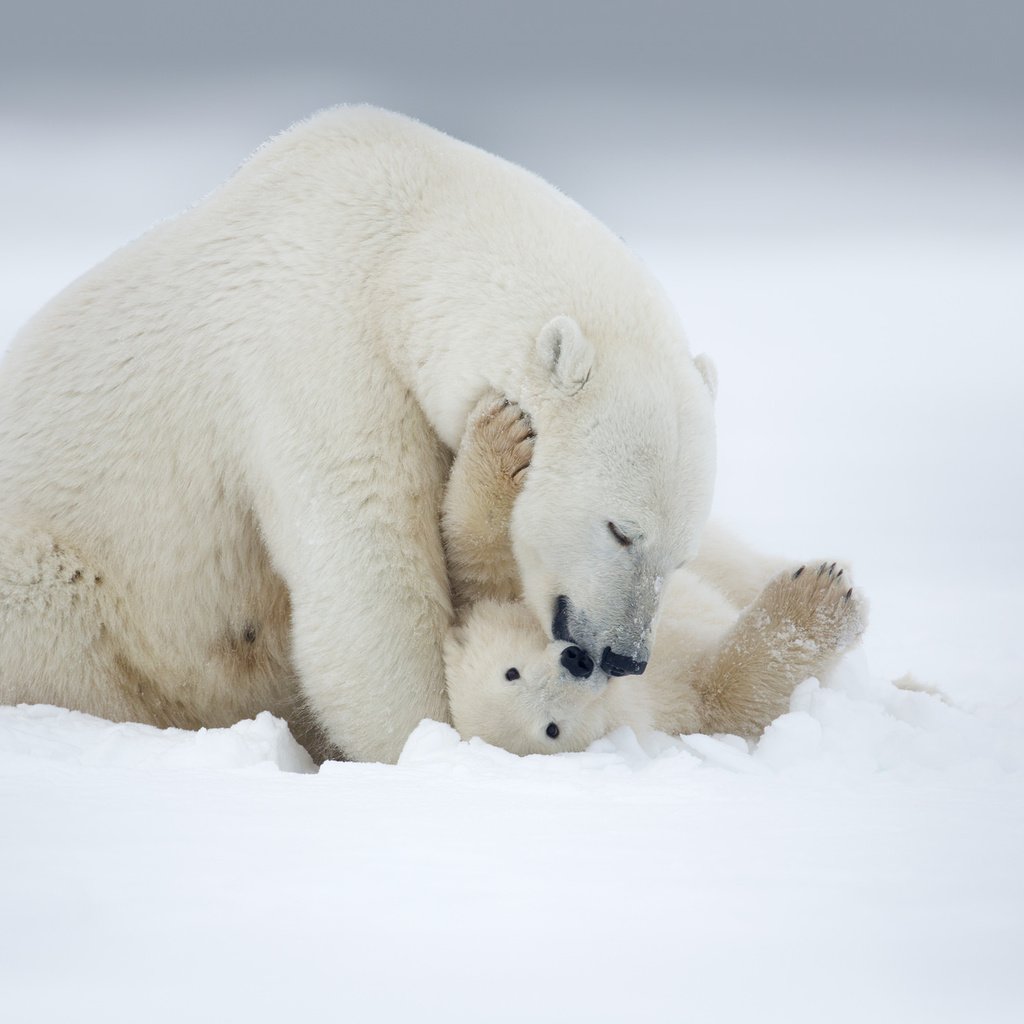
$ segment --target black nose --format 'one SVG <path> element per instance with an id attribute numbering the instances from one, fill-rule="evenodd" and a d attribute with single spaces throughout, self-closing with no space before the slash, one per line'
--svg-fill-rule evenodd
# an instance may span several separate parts
<path id="1" fill-rule="evenodd" d="M 594 665 L 592 658 L 581 648 L 574 646 L 569 646 L 563 650 L 560 660 L 563 667 L 569 671 L 572 676 L 578 679 L 584 679 L 589 678 L 593 671 Z"/>
<path id="2" fill-rule="evenodd" d="M 600 665 L 601 669 L 609 676 L 641 675 L 647 667 L 647 661 L 639 661 L 612 651 L 610 647 L 606 647 L 603 652 Z"/>

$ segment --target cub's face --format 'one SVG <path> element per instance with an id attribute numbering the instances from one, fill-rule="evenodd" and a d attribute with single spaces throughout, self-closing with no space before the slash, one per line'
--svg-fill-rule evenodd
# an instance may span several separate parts
<path id="1" fill-rule="evenodd" d="M 565 655 L 566 644 L 550 642 L 528 609 L 521 604 L 485 601 L 473 606 L 465 624 L 452 632 L 445 647 L 447 685 L 453 723 L 464 740 L 475 736 L 519 755 L 583 750 L 614 727 L 605 700 L 607 678 L 597 669 L 584 679 Z"/>
<path id="2" fill-rule="evenodd" d="M 552 640 L 578 645 L 609 676 L 635 675 L 645 671 L 666 578 L 694 555 L 710 506 L 714 480 L 715 447 L 711 385 L 707 375 L 687 357 L 657 371 L 621 354 L 599 361 L 573 321 L 561 317 L 546 328 L 538 344 L 542 362 L 549 367 L 550 380 L 521 397 L 536 432 L 533 457 L 511 518 L 511 539 L 523 587 L 523 597 Z"/>

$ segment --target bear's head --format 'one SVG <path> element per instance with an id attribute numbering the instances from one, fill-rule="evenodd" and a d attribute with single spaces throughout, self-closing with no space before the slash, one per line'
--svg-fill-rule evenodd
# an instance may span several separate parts
<path id="1" fill-rule="evenodd" d="M 520 755 L 584 750 L 597 739 L 624 723 L 639 728 L 650 723 L 643 695 L 627 680 L 610 680 L 598 669 L 585 673 L 579 669 L 575 649 L 563 643 L 551 643 L 524 604 L 484 600 L 471 607 L 464 623 L 450 632 L 445 648 L 446 679 L 453 725 L 464 739 L 476 737 Z"/>
<path id="2" fill-rule="evenodd" d="M 714 478 L 713 367 L 704 359 L 693 360 L 682 348 L 651 358 L 647 346 L 604 345 L 599 352 L 573 319 L 561 315 L 549 323 L 539 334 L 527 376 L 517 400 L 531 417 L 536 436 L 532 462 L 512 513 L 511 537 L 526 602 L 554 640 L 579 646 L 610 676 L 641 674 L 646 666 L 665 579 L 694 555 L 710 508 Z"/>

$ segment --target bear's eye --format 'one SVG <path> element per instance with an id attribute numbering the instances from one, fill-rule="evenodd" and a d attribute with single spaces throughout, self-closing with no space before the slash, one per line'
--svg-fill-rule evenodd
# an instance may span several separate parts
<path id="1" fill-rule="evenodd" d="M 557 724 L 553 722 L 550 722 L 545 730 L 548 737 L 555 740 L 560 734 L 560 730 Z"/>
<path id="2" fill-rule="evenodd" d="M 520 674 L 518 670 L 514 667 L 507 670 L 505 674 L 505 678 L 509 681 L 514 681 L 520 679 Z"/>
<path id="3" fill-rule="evenodd" d="M 607 524 L 609 530 L 617 543 L 624 547 L 628 547 L 632 545 L 632 540 L 624 534 L 614 522 L 609 521 Z"/>

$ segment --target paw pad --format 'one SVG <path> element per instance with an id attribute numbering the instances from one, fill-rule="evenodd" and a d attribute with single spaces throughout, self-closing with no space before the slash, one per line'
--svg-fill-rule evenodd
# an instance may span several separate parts
<path id="1" fill-rule="evenodd" d="M 517 486 L 521 484 L 523 476 L 532 459 L 535 436 L 529 416 L 517 405 L 506 398 L 483 401 L 471 419 L 466 438 L 478 456 L 487 459 L 496 474 L 508 479 Z"/>

